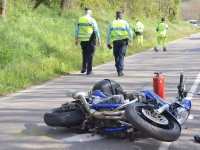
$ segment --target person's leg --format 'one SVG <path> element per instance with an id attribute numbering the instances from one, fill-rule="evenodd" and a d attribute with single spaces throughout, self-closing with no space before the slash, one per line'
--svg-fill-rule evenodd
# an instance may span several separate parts
<path id="1" fill-rule="evenodd" d="M 143 44 L 143 35 L 140 35 L 140 42 L 142 46 Z"/>
<path id="2" fill-rule="evenodd" d="M 85 74 L 90 75 L 92 72 L 92 66 L 93 58 L 95 50 L 95 41 L 89 41 L 87 45 L 87 73 Z"/>
<path id="3" fill-rule="evenodd" d="M 118 59 L 119 53 L 119 41 L 114 41 L 113 44 L 113 54 L 115 58 L 115 66 L 117 70 L 118 73 L 119 71 L 119 59 L 118 61 L 119 57 Z"/>
<path id="4" fill-rule="evenodd" d="M 163 37 L 163 51 L 166 51 L 166 37 L 167 36 Z"/>
<path id="5" fill-rule="evenodd" d="M 86 71 L 87 57 L 87 43 L 84 41 L 81 42 L 82 54 L 82 68 L 81 73 L 87 72 Z"/>
<path id="6" fill-rule="evenodd" d="M 125 75 L 121 72 L 124 70 L 124 57 L 126 53 L 126 46 L 127 48 L 126 43 L 125 41 L 120 41 L 119 49 L 118 62 L 119 65 L 118 68 L 119 69 L 118 76 L 122 76 Z"/>
<path id="7" fill-rule="evenodd" d="M 140 40 L 140 35 L 137 34 L 137 42 L 139 46 Z"/>
<path id="8" fill-rule="evenodd" d="M 157 38 L 156 46 L 155 44 L 154 50 L 157 51 L 158 51 L 157 48 L 158 45 L 160 44 L 161 38 L 159 35 Z"/>

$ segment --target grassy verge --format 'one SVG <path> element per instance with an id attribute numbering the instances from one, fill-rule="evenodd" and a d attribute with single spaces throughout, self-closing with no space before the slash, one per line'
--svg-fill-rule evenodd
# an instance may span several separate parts
<path id="1" fill-rule="evenodd" d="M 0 19 L 0 88 L 0 96 L 26 88 L 32 85 L 47 81 L 59 76 L 81 69 L 81 51 L 80 46 L 76 47 L 74 44 L 74 29 L 77 18 L 81 16 L 82 12 L 78 10 L 70 11 L 65 13 L 64 17 L 58 17 L 56 12 L 47 8 L 42 5 L 38 8 L 36 12 L 32 12 L 31 8 L 16 2 L 9 5 L 8 14 L 8 19 L 5 23 Z M 101 64 L 113 60 L 114 58 L 111 50 L 106 49 L 106 34 L 108 25 L 115 17 L 115 12 L 112 14 L 101 15 L 103 14 L 94 11 L 94 17 L 97 21 L 100 30 L 102 45 L 96 49 L 94 60 L 94 65 Z M 127 51 L 127 55 L 131 55 L 148 49 L 154 46 L 156 41 L 156 26 L 159 20 L 143 19 L 140 20 L 145 24 L 144 41 L 144 46 L 138 46 L 135 42 L 131 43 Z M 178 38 L 186 36 L 190 33 L 191 34 L 200 31 L 187 23 L 181 22 L 178 25 L 169 23 L 168 38 L 168 42 Z M 137 21 L 130 18 L 132 16 L 125 15 L 125 19 L 129 22 L 132 29 Z"/>

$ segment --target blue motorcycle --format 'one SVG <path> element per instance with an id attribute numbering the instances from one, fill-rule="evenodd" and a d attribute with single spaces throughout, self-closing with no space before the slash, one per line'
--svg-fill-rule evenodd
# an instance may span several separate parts
<path id="1" fill-rule="evenodd" d="M 73 90 L 67 90 L 67 95 L 76 101 L 69 102 L 62 104 L 61 107 L 54 109 L 50 112 L 45 113 L 44 118 L 44 122 L 49 126 L 69 127 L 73 127 L 78 126 L 83 130 L 92 133 L 92 135 L 98 134 L 102 135 L 107 132 L 112 132 L 122 137 L 129 136 L 130 140 L 133 140 L 133 136 L 135 131 L 139 131 L 148 136 L 161 141 L 171 142 L 175 141 L 180 137 L 181 131 L 181 126 L 187 119 L 190 113 L 191 105 L 191 101 L 186 98 L 188 91 L 185 90 L 185 80 L 183 83 L 183 73 L 181 72 L 179 85 L 177 86 L 178 90 L 178 96 L 173 100 L 166 102 L 163 99 L 153 92 L 148 90 L 143 90 L 138 92 L 134 92 L 130 93 L 124 92 L 123 88 L 114 80 L 106 79 L 100 81 L 94 85 L 92 91 L 90 90 L 86 92 L 80 92 Z M 200 93 L 193 93 L 199 95 Z"/>

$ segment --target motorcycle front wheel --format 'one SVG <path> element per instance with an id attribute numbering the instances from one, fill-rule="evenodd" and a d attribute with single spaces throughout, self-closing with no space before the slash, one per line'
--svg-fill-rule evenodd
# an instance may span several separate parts
<path id="1" fill-rule="evenodd" d="M 135 128 L 144 134 L 149 136 L 153 138 L 161 141 L 172 142 L 177 140 L 180 136 L 181 132 L 181 128 L 177 121 L 170 115 L 166 112 L 164 112 L 160 115 L 156 116 L 152 114 L 146 110 L 146 104 L 142 103 L 132 103 L 126 107 L 125 114 L 126 118 L 132 125 Z"/>
<path id="2" fill-rule="evenodd" d="M 61 107 L 59 108 L 57 108 L 53 110 L 53 111 L 49 113 L 45 113 L 44 117 L 44 121 L 48 126 L 52 126 L 69 127 L 76 126 L 82 124 L 84 120 L 84 116 L 81 110 L 80 109 L 76 109 L 72 111 L 67 111 L 69 112 L 62 111 Z"/>

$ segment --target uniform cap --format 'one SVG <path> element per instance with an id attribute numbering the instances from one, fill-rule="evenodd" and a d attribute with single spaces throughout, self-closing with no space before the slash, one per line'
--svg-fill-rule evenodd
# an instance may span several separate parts
<path id="1" fill-rule="evenodd" d="M 90 10 L 92 9 L 89 7 L 85 7 L 85 11 Z"/>
<path id="2" fill-rule="evenodd" d="M 123 13 L 123 11 L 121 10 L 119 10 L 115 13 L 118 14 Z"/>

